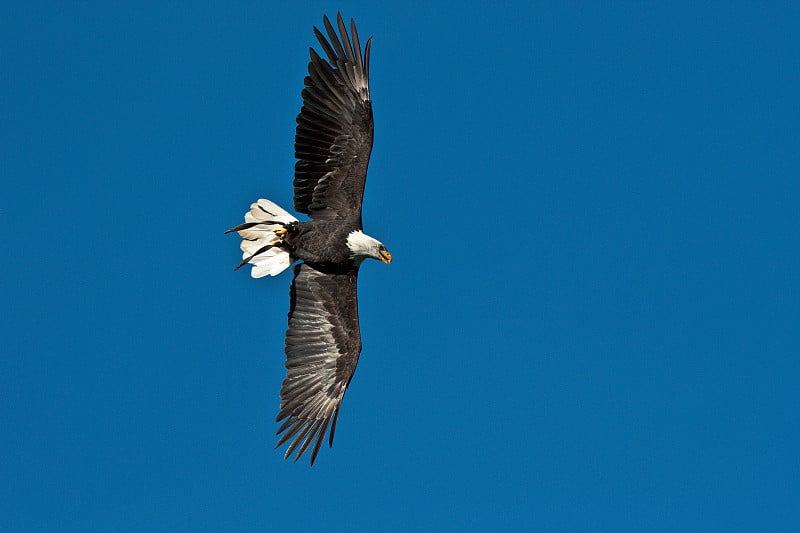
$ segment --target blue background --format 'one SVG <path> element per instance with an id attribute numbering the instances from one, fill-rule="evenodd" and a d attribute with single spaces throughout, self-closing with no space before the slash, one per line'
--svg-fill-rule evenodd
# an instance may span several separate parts
<path id="1" fill-rule="evenodd" d="M 5 3 L 0 10 L 0 173 L 0 298 L 3 308 L 0 369 L 0 529 L 13 531 L 272 530 L 775 530 L 800 528 L 799 320 L 800 14 L 797 4 L 520 2 L 394 3 L 290 3 Z M 259 280 L 231 269 L 240 259 L 237 237 L 223 235 L 259 196 L 292 207 L 293 135 L 314 24 L 338 9 L 357 20 L 363 39 L 373 33 L 372 80 L 376 134 L 364 209 L 366 231 L 386 243 L 396 259 L 389 267 L 373 261 L 361 268 L 360 293 L 364 352 L 343 406 L 333 450 L 323 447 L 316 464 L 284 462 L 274 446 L 290 275 Z"/>

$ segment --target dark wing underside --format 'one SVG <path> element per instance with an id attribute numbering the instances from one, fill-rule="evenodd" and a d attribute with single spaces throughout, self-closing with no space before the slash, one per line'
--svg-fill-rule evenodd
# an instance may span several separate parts
<path id="1" fill-rule="evenodd" d="M 287 376 L 282 385 L 280 411 L 275 421 L 284 421 L 276 434 L 282 434 L 276 447 L 291 440 L 285 459 L 297 450 L 296 461 L 313 444 L 310 460 L 313 464 L 327 430 L 330 426 L 329 444 L 332 445 L 339 409 L 343 396 L 355 370 L 361 349 L 357 302 L 357 269 L 351 268 L 342 272 L 323 272 L 306 263 L 294 266 L 294 278 L 290 292 L 291 303 L 286 341 L 286 360 Z"/>
<path id="2" fill-rule="evenodd" d="M 337 22 L 341 40 L 327 17 L 323 20 L 328 39 L 315 27 L 314 31 L 328 59 L 321 58 L 313 49 L 302 93 L 303 105 L 297 119 L 295 156 L 298 160 L 295 167 L 294 190 L 295 209 L 316 219 L 355 218 L 360 221 L 361 207 L 368 164 L 373 141 L 373 120 L 369 90 L 369 61 L 371 38 L 367 41 L 363 56 L 355 24 L 350 22 L 351 41 L 342 17 L 338 13 Z"/>

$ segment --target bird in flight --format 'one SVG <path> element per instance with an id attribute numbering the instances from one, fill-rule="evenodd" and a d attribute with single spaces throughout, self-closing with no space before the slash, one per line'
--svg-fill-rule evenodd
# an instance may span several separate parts
<path id="1" fill-rule="evenodd" d="M 343 396 L 352 378 L 361 352 L 361 344 L 357 300 L 357 277 L 362 260 L 373 258 L 388 264 L 393 258 L 383 244 L 363 231 L 361 211 L 367 170 L 373 142 L 373 120 L 369 83 L 370 38 L 362 51 L 355 23 L 351 18 L 349 35 L 341 14 L 336 14 L 337 31 L 327 16 L 323 17 L 325 34 L 315 27 L 314 32 L 326 57 L 321 57 L 313 48 L 302 92 L 303 105 L 296 120 L 294 194 L 294 209 L 311 217 L 309 221 L 301 221 L 269 200 L 261 199 L 251 205 L 243 223 L 225 232 L 239 232 L 243 259 L 236 269 L 251 263 L 251 277 L 275 276 L 296 262 L 290 293 L 290 306 L 285 343 L 287 376 L 282 383 L 277 447 L 289 442 L 284 459 L 296 452 L 295 462 L 311 447 L 310 462 L 313 466 L 327 430 L 331 447 Z"/>

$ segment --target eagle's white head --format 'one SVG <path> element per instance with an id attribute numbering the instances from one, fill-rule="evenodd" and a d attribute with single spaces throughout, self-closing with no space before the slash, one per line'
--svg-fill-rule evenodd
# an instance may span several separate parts
<path id="1" fill-rule="evenodd" d="M 360 230 L 351 232 L 348 236 L 346 242 L 351 254 L 351 256 L 357 265 L 367 258 L 373 258 L 381 261 L 387 264 L 392 261 L 392 256 L 381 242 L 365 234 Z"/>

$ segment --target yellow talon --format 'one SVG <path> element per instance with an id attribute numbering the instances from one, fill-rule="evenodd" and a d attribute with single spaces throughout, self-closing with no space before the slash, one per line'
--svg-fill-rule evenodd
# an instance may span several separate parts
<path id="1" fill-rule="evenodd" d="M 280 227 L 274 230 L 273 229 L 274 234 L 282 238 L 288 233 L 287 229 L 284 227 Z"/>

